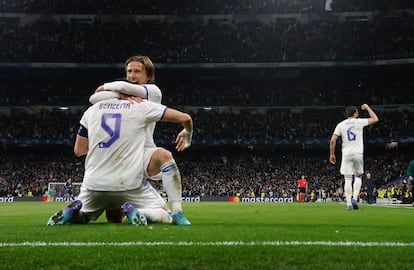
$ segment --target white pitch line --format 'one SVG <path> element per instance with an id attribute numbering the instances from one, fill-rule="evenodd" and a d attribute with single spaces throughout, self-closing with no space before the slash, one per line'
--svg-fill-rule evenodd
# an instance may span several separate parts
<path id="1" fill-rule="evenodd" d="M 28 247 L 73 246 L 145 246 L 345 246 L 368 247 L 414 247 L 414 242 L 354 242 L 348 241 L 342 242 L 320 241 L 273 241 L 255 242 L 227 241 L 221 242 L 216 242 L 32 242 L 10 243 L 0 243 L 0 247 Z"/>

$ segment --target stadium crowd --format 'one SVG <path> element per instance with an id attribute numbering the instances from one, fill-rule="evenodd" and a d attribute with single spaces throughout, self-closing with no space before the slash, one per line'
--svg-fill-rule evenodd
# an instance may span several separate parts
<path id="1" fill-rule="evenodd" d="M 407 104 L 414 104 L 414 97 L 411 92 L 414 86 L 413 80 L 409 78 L 411 71 L 411 65 L 404 65 L 397 67 L 356 67 L 350 71 L 346 68 L 297 68 L 293 70 L 265 70 L 261 69 L 255 70 L 244 69 L 211 71 L 199 70 L 180 70 L 169 73 L 169 70 L 157 69 L 156 82 L 163 93 L 163 103 L 172 106 L 207 106 L 258 107 L 315 106 L 342 106 L 364 102 L 374 105 Z M 0 106 L 28 106 L 37 105 L 60 106 L 85 106 L 89 104 L 88 99 L 99 84 L 119 78 L 123 76 L 121 68 L 106 72 L 98 70 L 68 69 L 43 69 L 37 70 L 29 69 L 16 73 L 14 69 L 3 69 L 4 78 L 0 87 Z M 390 95 L 390 92 L 398 91 L 398 95 Z M 295 95 L 290 95 L 291 91 L 294 91 Z"/>
<path id="2" fill-rule="evenodd" d="M 102 1 L 84 0 L 53 1 L 47 0 L 4 0 L 0 2 L 0 12 L 7 12 L 32 13 L 42 13 L 105 14 L 176 14 L 180 15 L 201 14 L 258 14 L 281 13 L 318 12 L 325 10 L 327 0 L 267 0 L 263 1 L 249 0 L 224 0 L 211 2 L 199 0 L 177 2 L 175 1 L 151 0 L 145 0 L 137 2 L 122 0 L 115 1 L 107 0 Z M 413 1 L 405 0 L 391 1 L 387 0 L 333 0 L 331 6 L 334 11 L 352 11 L 385 10 L 390 8 L 397 9 L 413 8 Z"/>
<path id="3" fill-rule="evenodd" d="M 200 111 L 192 113 L 195 122 L 197 123 L 193 138 L 195 144 L 287 144 L 300 141 L 304 144 L 326 144 L 333 130 L 334 122 L 343 119 L 343 108 L 327 110 L 309 109 L 299 113 L 281 109 L 269 109 L 263 114 L 263 110 L 255 109 L 240 113 L 228 112 Z M 37 140 L 55 142 L 61 141 L 67 144 L 73 143 L 78 127 L 78 122 L 83 112 L 71 113 L 44 110 L 37 114 L 29 114 L 25 112 L 18 112 L 2 116 L 2 122 L 0 126 L 0 140 L 9 142 L 18 139 L 30 141 Z M 414 120 L 412 111 L 383 111 L 379 113 L 381 121 L 378 125 L 366 129 L 365 133 L 369 142 L 374 143 L 388 143 L 412 137 L 414 133 Z M 162 123 L 157 126 L 155 137 L 159 144 L 172 144 L 178 131 L 175 125 Z"/>
<path id="4" fill-rule="evenodd" d="M 318 193 L 325 191 L 331 199 L 342 195 L 343 180 L 336 167 L 328 163 L 326 152 L 301 150 L 291 151 L 276 149 L 272 151 L 265 151 L 237 148 L 226 149 L 210 148 L 177 155 L 176 159 L 183 176 L 183 195 L 188 197 L 201 196 L 226 197 L 239 195 L 245 197 L 289 197 L 297 192 L 297 181 L 303 173 L 309 181 L 309 190 Z M 48 147 L 37 152 L 29 149 L 11 149 L 1 153 L 0 197 L 13 196 L 42 196 L 47 191 L 48 182 L 65 182 L 68 178 L 72 178 L 74 182 L 81 182 L 83 175 L 83 159 L 74 157 L 69 147 Z M 406 175 L 407 159 L 406 153 L 397 154 L 392 151 L 371 151 L 367 155 L 365 168 L 375 176 L 377 189 L 385 188 L 395 179 Z M 155 186 L 160 187 L 159 182 L 152 182 Z"/>
<path id="5" fill-rule="evenodd" d="M 408 11 L 400 11 L 396 14 L 383 14 L 365 19 L 345 19 L 326 15 L 314 18 L 306 15 L 283 20 L 272 20 L 251 16 L 244 19 L 217 19 L 204 17 L 172 19 L 165 17 L 153 19 L 140 19 L 136 17 L 115 16 L 110 18 L 88 17 L 77 19 L 69 19 L 65 16 L 42 16 L 26 21 L 19 17 L 0 17 L 0 62 L 69 62 L 92 63 L 118 63 L 138 52 L 151 56 L 152 60 L 157 63 L 253 63 L 315 61 L 371 60 L 405 58 L 414 57 L 412 35 L 414 31 L 413 20 L 414 16 Z"/>

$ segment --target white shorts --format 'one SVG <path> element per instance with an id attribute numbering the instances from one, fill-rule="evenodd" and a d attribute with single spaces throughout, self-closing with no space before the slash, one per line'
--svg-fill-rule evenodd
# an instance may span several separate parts
<path id="1" fill-rule="evenodd" d="M 359 176 L 363 174 L 364 170 L 363 158 L 363 154 L 356 154 L 358 155 L 344 156 L 342 158 L 340 172 L 343 175 L 352 175 Z"/>
<path id="2" fill-rule="evenodd" d="M 149 176 L 147 170 L 149 164 L 153 154 L 158 148 L 159 147 L 145 147 L 144 150 L 144 176 L 146 179 L 157 180 L 162 180 L 162 176 L 161 171 L 156 175 L 152 176 Z"/>
<path id="3" fill-rule="evenodd" d="M 165 201 L 155 189 L 144 179 L 141 186 L 137 189 L 125 191 L 94 191 L 81 187 L 80 193 L 78 198 L 82 203 L 82 207 L 80 211 L 90 220 L 95 220 L 106 210 L 119 209 L 124 202 L 129 202 L 139 209 L 155 209 L 157 208 L 164 209 L 168 208 Z"/>

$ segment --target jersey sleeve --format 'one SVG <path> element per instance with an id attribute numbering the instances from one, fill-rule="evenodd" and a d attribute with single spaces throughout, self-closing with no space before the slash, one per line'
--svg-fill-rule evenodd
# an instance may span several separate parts
<path id="1" fill-rule="evenodd" d="M 119 92 L 125 94 L 139 97 L 143 98 L 148 99 L 148 93 L 147 88 L 141 85 L 127 82 L 123 81 L 113 81 L 115 82 L 105 83 L 104 85 L 104 89 Z"/>
<path id="2" fill-rule="evenodd" d="M 115 98 L 119 98 L 120 96 L 121 95 L 117 92 L 107 91 L 100 91 L 102 92 L 97 92 L 90 96 L 89 101 L 92 104 L 94 104 L 101 101 L 106 100 L 112 99 Z"/>
<path id="3" fill-rule="evenodd" d="M 339 137 L 341 136 L 341 127 L 340 129 L 341 125 L 340 122 L 335 128 L 333 134 Z"/>
<path id="4" fill-rule="evenodd" d="M 167 109 L 168 108 L 164 105 L 149 101 L 140 104 L 143 104 L 145 107 L 145 113 L 147 117 L 147 121 L 150 122 L 154 122 L 161 121 L 163 118 Z"/>
<path id="5" fill-rule="evenodd" d="M 82 116 L 82 117 L 79 123 L 80 124 L 79 127 L 77 134 L 78 135 L 82 137 L 84 137 L 88 138 L 88 123 L 87 119 L 89 114 L 90 108 L 87 109 L 89 110 L 86 110 Z"/>
<path id="6" fill-rule="evenodd" d="M 162 93 L 158 86 L 154 84 L 147 84 L 143 85 L 147 90 L 148 96 L 148 100 L 153 102 L 158 103 L 160 104 L 162 101 Z"/>
<path id="7" fill-rule="evenodd" d="M 358 120 L 361 125 L 365 127 L 366 125 L 367 127 L 369 123 L 369 119 L 367 118 L 359 118 Z"/>

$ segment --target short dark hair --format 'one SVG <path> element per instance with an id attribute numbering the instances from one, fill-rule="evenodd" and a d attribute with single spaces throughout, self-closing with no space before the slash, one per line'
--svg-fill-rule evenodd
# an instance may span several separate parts
<path id="1" fill-rule="evenodd" d="M 358 111 L 357 107 L 355 106 L 348 106 L 347 108 L 346 106 L 345 113 L 346 117 L 350 117 L 354 115 L 354 113 Z"/>

